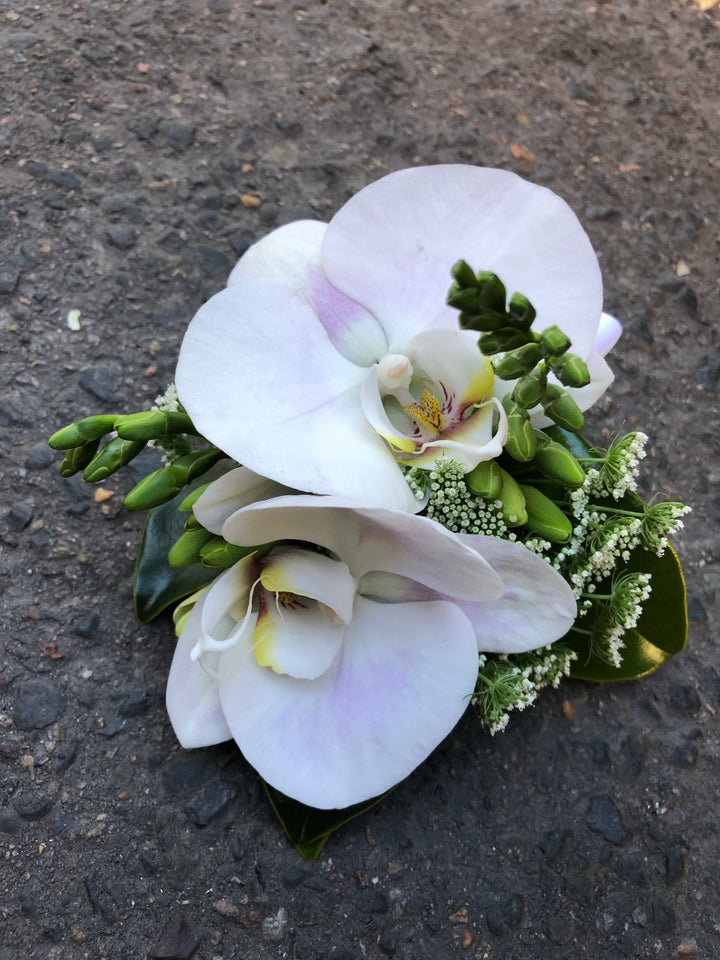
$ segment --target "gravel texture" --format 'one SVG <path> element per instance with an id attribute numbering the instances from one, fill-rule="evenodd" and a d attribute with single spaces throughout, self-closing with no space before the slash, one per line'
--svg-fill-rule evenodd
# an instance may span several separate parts
<path id="1" fill-rule="evenodd" d="M 718 5 L 681 0 L 427 2 L 284 0 L 82 0 L 73 4 L 0 0 L 0 363 L 2 658 L 0 665 L 0 958 L 145 958 L 355 960 L 363 958 L 515 960 L 716 957 L 720 951 L 720 880 L 717 805 L 720 694 L 714 613 L 718 586 L 718 118 Z M 612 392 L 596 407 L 587 432 L 599 439 L 639 424 L 653 439 L 645 486 L 694 505 L 679 547 L 685 562 L 692 622 L 689 650 L 645 681 L 606 687 L 567 682 L 492 738 L 468 714 L 427 763 L 377 807 L 332 836 L 316 863 L 303 862 L 285 840 L 255 775 L 231 744 L 186 754 L 179 749 L 165 714 L 162 694 L 174 642 L 167 620 L 145 627 L 134 620 L 130 583 L 143 520 L 121 508 L 131 476 L 111 477 L 101 494 L 78 480 L 61 481 L 44 439 L 75 416 L 146 408 L 171 378 L 185 324 L 251 242 L 279 224 L 302 217 L 326 219 L 358 188 L 395 168 L 435 162 L 465 162 L 509 168 L 562 194 L 584 222 L 603 265 L 607 308 L 626 324 Z"/>

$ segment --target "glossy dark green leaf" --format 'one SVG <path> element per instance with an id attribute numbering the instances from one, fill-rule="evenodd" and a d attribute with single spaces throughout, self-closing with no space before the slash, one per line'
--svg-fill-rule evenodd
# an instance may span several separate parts
<path id="1" fill-rule="evenodd" d="M 685 647 L 688 627 L 685 581 L 677 554 L 668 545 L 662 557 L 641 549 L 635 550 L 621 572 L 649 572 L 652 576 L 650 598 L 646 601 L 636 629 L 626 632 L 621 666 L 617 668 L 597 658 L 588 656 L 588 637 L 571 633 L 565 638 L 579 655 L 573 666 L 570 676 L 593 681 L 629 680 L 649 674 L 665 663 Z"/>
<path id="2" fill-rule="evenodd" d="M 265 782 L 264 784 L 268 798 L 290 841 L 304 859 L 313 860 L 318 856 L 329 835 L 343 825 L 374 806 L 387 794 L 359 803 L 343 809 L 323 810 L 310 807 L 286 796 Z"/>
<path id="3" fill-rule="evenodd" d="M 149 622 L 169 606 L 193 592 L 216 577 L 218 571 L 210 570 L 198 564 L 182 568 L 172 568 L 168 561 L 168 551 L 182 534 L 187 514 L 180 511 L 179 506 L 187 495 L 188 490 L 184 490 L 173 499 L 148 512 L 135 571 L 134 592 L 136 614 L 142 623 Z"/>
<path id="4" fill-rule="evenodd" d="M 579 433 L 574 433 L 557 426 L 551 426 L 542 428 L 544 432 L 554 440 L 564 446 L 578 459 L 598 456 L 596 449 L 591 446 Z"/>

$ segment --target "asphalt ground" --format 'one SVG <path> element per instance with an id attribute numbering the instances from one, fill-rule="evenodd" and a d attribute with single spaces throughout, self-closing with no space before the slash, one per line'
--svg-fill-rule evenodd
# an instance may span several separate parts
<path id="1" fill-rule="evenodd" d="M 355 958 L 522 960 L 719 955 L 720 885 L 717 811 L 720 680 L 716 663 L 718 516 L 718 6 L 692 0 L 513 3 L 360 2 L 344 5 L 301 0 L 34 3 L 0 0 L 0 383 L 0 554 L 2 633 L 0 740 L 0 958 Z M 426 763 L 377 807 L 332 835 L 316 862 L 301 861 L 282 833 L 255 773 L 230 745 L 184 754 L 170 729 L 162 698 L 174 640 L 169 621 L 142 626 L 134 618 L 130 584 L 143 521 L 121 507 L 132 476 L 114 476 L 102 495 L 80 481 L 60 479 L 45 438 L 69 420 L 91 413 L 144 409 L 170 381 L 185 325 L 251 241 L 300 216 L 327 220 L 358 188 L 394 169 L 442 161 L 508 168 L 561 194 L 578 213 L 604 268 L 605 308 L 621 318 L 626 331 L 611 360 L 618 379 L 587 421 L 590 439 L 637 427 L 652 437 L 642 487 L 694 506 L 678 545 L 687 576 L 691 625 L 688 649 L 651 678 L 611 687 L 570 681 L 515 718 L 504 735 L 491 738 L 469 713 Z"/>

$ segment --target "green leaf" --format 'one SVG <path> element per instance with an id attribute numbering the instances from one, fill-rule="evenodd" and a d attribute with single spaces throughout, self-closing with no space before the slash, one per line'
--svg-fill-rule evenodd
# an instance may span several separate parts
<path id="1" fill-rule="evenodd" d="M 651 595 L 643 606 L 643 612 L 635 629 L 626 632 L 620 668 L 594 657 L 589 657 L 588 637 L 570 632 L 565 639 L 579 655 L 571 670 L 571 676 L 592 681 L 608 681 L 637 679 L 656 670 L 684 648 L 686 643 L 688 626 L 685 582 L 679 559 L 672 547 L 668 546 L 662 557 L 642 549 L 636 549 L 621 572 L 646 572 L 651 574 Z M 597 593 L 604 592 L 600 586 Z"/>
<path id="2" fill-rule="evenodd" d="M 291 843 L 304 859 L 311 860 L 316 859 L 329 835 L 343 825 L 374 806 L 387 794 L 342 809 L 324 810 L 313 808 L 288 797 L 267 783 L 263 781 L 267 796 Z"/>
<path id="3" fill-rule="evenodd" d="M 178 509 L 188 492 L 184 490 L 174 498 L 150 511 L 146 521 L 135 571 L 134 592 L 136 614 L 141 622 L 148 623 L 169 606 L 193 592 L 216 577 L 218 571 L 210 570 L 198 564 L 182 568 L 172 568 L 168 561 L 168 551 L 183 533 L 186 516 Z"/>
<path id="4" fill-rule="evenodd" d="M 542 432 L 548 435 L 552 439 L 566 447 L 577 459 L 590 458 L 598 457 L 598 452 L 578 433 L 574 433 L 557 426 L 550 426 L 542 428 Z"/>

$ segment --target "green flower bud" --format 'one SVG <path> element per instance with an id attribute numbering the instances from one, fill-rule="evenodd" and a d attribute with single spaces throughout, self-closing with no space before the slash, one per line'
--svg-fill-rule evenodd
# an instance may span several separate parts
<path id="1" fill-rule="evenodd" d="M 549 365 L 553 372 L 564 386 L 568 387 L 579 388 L 588 385 L 591 379 L 587 365 L 578 355 L 567 353 L 560 358 L 554 358 L 549 360 Z"/>
<path id="2" fill-rule="evenodd" d="M 480 350 L 487 355 L 491 355 L 520 347 L 528 342 L 528 338 L 526 334 L 520 331 L 516 331 L 509 328 L 505 327 L 502 329 L 487 333 L 480 337 L 479 342 Z"/>
<path id="3" fill-rule="evenodd" d="M 67 451 L 60 465 L 59 470 L 60 476 L 64 478 L 68 478 L 85 469 L 92 460 L 97 452 L 100 443 L 100 439 L 96 439 L 82 444 Z"/>
<path id="4" fill-rule="evenodd" d="M 571 396 L 552 383 L 547 387 L 543 404 L 544 413 L 559 426 L 571 432 L 578 432 L 583 428 L 584 418 L 582 412 Z"/>
<path id="5" fill-rule="evenodd" d="M 550 440 L 538 444 L 533 463 L 544 476 L 557 481 L 569 488 L 576 488 L 582 485 L 585 479 L 585 473 L 579 461 L 561 444 L 555 441 Z"/>
<path id="6" fill-rule="evenodd" d="M 174 568 L 180 568 L 189 566 L 200 561 L 200 550 L 214 535 L 204 528 L 184 532 L 173 545 L 168 554 L 169 565 Z"/>
<path id="7" fill-rule="evenodd" d="M 198 487 L 187 495 L 180 504 L 178 509 L 183 512 L 191 511 L 195 503 L 209 486 L 211 481 L 208 482 Z"/>
<path id="8" fill-rule="evenodd" d="M 502 490 L 499 498 L 501 502 L 501 511 L 505 525 L 511 528 L 524 525 L 527 521 L 527 514 L 524 495 L 520 486 L 510 474 L 502 469 Z"/>
<path id="9" fill-rule="evenodd" d="M 539 340 L 539 344 L 543 357 L 547 358 L 552 357 L 558 357 L 568 350 L 571 345 L 571 341 L 556 324 L 544 329 L 540 335 Z"/>
<path id="10" fill-rule="evenodd" d="M 174 498 L 183 488 L 186 482 L 186 471 L 175 466 L 169 466 L 158 469 L 144 478 L 129 491 L 124 501 L 126 508 L 132 510 L 140 510 L 151 509 Z"/>
<path id="11" fill-rule="evenodd" d="M 56 432 L 49 438 L 48 443 L 52 449 L 61 450 L 77 447 L 88 441 L 98 440 L 114 429 L 114 423 L 117 415 L 97 415 L 87 417 L 63 428 Z"/>
<path id="12" fill-rule="evenodd" d="M 528 462 L 535 456 L 537 445 L 536 436 L 526 412 L 524 416 L 516 415 L 508 416 L 508 435 L 503 448 L 506 453 L 519 462 Z M 517 410 L 523 409 L 514 405 Z"/>
<path id="13" fill-rule="evenodd" d="M 225 456 L 218 448 L 211 446 L 184 456 L 176 460 L 173 466 L 186 472 L 186 483 L 190 482 L 203 474 Z"/>
<path id="14" fill-rule="evenodd" d="M 532 532 L 553 543 L 565 543 L 571 539 L 573 527 L 571 521 L 555 503 L 534 487 L 521 484 L 521 489 L 524 495 L 527 514 L 527 525 Z"/>
<path id="15" fill-rule="evenodd" d="M 523 407 L 528 410 L 540 403 L 545 395 L 545 391 L 547 384 L 547 375 L 542 366 L 538 366 L 519 380 L 515 386 L 512 396 L 515 401 Z"/>
<path id="16" fill-rule="evenodd" d="M 203 565 L 215 569 L 225 569 L 230 567 L 247 555 L 258 551 L 253 547 L 243 547 L 228 543 L 220 536 L 214 536 L 200 549 L 200 558 Z"/>
<path id="17" fill-rule="evenodd" d="M 150 410 L 116 418 L 115 425 L 118 435 L 126 439 L 147 441 L 153 439 L 158 439 L 164 435 L 176 433 L 194 433 L 194 426 L 187 414 L 173 411 L 154 411 Z"/>
<path id="18" fill-rule="evenodd" d="M 535 309 L 527 297 L 518 293 L 514 293 L 509 302 L 508 311 L 512 319 L 512 325 L 517 328 L 525 331 L 529 330 L 536 316 Z"/>
<path id="19" fill-rule="evenodd" d="M 503 481 L 501 468 L 495 460 L 480 462 L 473 470 L 466 474 L 464 478 L 466 485 L 471 492 L 484 500 L 495 501 L 500 497 Z"/>
<path id="20" fill-rule="evenodd" d="M 85 480 L 89 482 L 103 481 L 119 469 L 125 466 L 145 448 L 146 443 L 138 441 L 129 441 L 117 436 L 108 442 L 94 457 L 85 469 L 83 475 Z"/>
<path id="21" fill-rule="evenodd" d="M 495 374 L 500 378 L 506 380 L 518 378 L 530 372 L 542 358 L 537 343 L 532 342 L 507 352 L 500 362 L 495 367 Z"/>
<path id="22" fill-rule="evenodd" d="M 480 332 L 487 332 L 501 330 L 507 323 L 507 316 L 503 313 L 496 313 L 488 311 L 478 312 L 477 306 L 474 312 L 464 311 L 459 314 L 458 321 L 461 329 L 469 329 L 476 330 Z"/>
<path id="23" fill-rule="evenodd" d="M 455 263 L 451 269 L 451 274 L 457 285 L 462 288 L 471 287 L 473 288 L 477 286 L 477 279 L 473 270 L 465 260 L 461 259 Z"/>
<path id="24" fill-rule="evenodd" d="M 477 276 L 478 301 L 481 312 L 500 314 L 506 314 L 506 302 L 507 296 L 505 286 L 497 275 L 491 272 L 479 272 Z"/>
<path id="25" fill-rule="evenodd" d="M 196 530 L 203 527 L 200 522 L 192 512 L 190 512 L 184 524 L 185 531 L 189 531 Z"/>
<path id="26" fill-rule="evenodd" d="M 478 308 L 478 300 L 477 289 L 470 287 L 462 287 L 458 284 L 454 284 L 450 289 L 448 293 L 447 300 L 447 304 L 462 311 L 467 311 L 471 313 L 477 312 Z"/>

